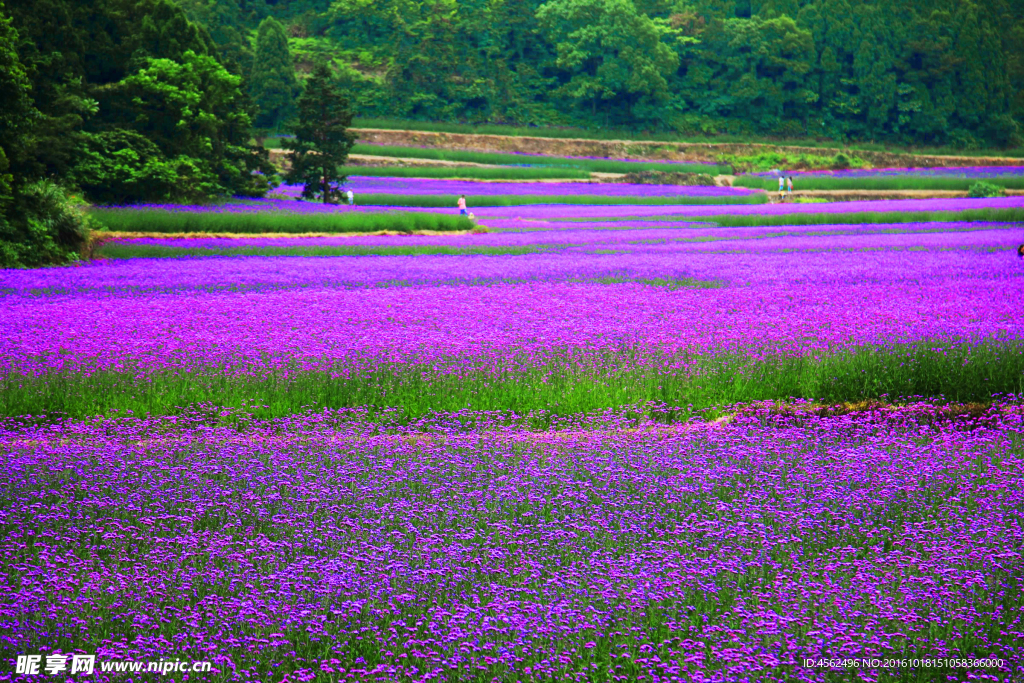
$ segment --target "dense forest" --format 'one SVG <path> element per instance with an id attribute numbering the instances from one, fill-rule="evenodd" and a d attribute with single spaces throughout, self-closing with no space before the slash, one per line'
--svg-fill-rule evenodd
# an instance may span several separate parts
<path id="1" fill-rule="evenodd" d="M 259 74 L 263 20 L 274 16 L 287 36 L 301 71 L 320 53 L 332 57 L 360 116 L 382 116 L 423 120 L 599 126 L 711 134 L 724 132 L 785 137 L 803 136 L 971 147 L 1017 144 L 1024 119 L 1024 3 L 1007 0 L 706 0 L 671 2 L 667 0 L 434 0 L 423 2 L 412 0 L 182 0 L 190 17 L 207 27 L 221 54 L 246 73 Z"/>
<path id="2" fill-rule="evenodd" d="M 0 0 L 0 262 L 53 261 L 73 253 L 87 219 L 76 207 L 78 192 L 92 202 L 162 201 L 262 194 L 273 171 L 255 137 L 291 130 L 303 84 L 315 64 L 327 61 L 355 116 L 431 121 L 618 128 L 686 134 L 802 137 L 971 148 L 1021 145 L 1024 111 L 1024 4 L 1014 0 L 575 0 L 169 0 Z"/>

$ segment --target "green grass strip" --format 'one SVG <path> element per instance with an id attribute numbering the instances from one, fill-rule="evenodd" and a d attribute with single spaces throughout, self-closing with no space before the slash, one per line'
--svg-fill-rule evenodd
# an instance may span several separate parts
<path id="1" fill-rule="evenodd" d="M 627 216 L 600 218 L 561 218 L 562 221 L 581 222 L 599 222 L 604 223 L 642 221 L 683 223 L 687 222 L 714 223 L 722 227 L 742 227 L 820 225 L 839 225 L 930 222 L 1024 222 L 1024 207 L 992 208 L 951 211 L 816 213 L 791 213 L 771 215 L 757 214 L 748 215 L 728 214 L 693 216 L 670 215 L 652 216 Z"/>
<path id="2" fill-rule="evenodd" d="M 441 245 L 411 246 L 338 246 L 334 245 L 300 246 L 183 247 L 125 242 L 107 242 L 93 251 L 95 257 L 114 259 L 204 257 L 215 256 L 288 256 L 311 257 L 356 256 L 475 255 L 520 255 L 550 251 L 559 248 L 563 245 L 534 245 L 499 247 L 480 246 L 459 248 Z"/>
<path id="3" fill-rule="evenodd" d="M 115 232 L 144 232 L 167 233 L 189 232 L 206 233 L 343 233 L 389 231 L 410 233 L 416 231 L 470 231 L 475 225 L 467 218 L 462 216 L 421 212 L 353 212 L 229 211 L 203 211 L 190 208 L 185 210 L 117 208 L 93 208 L 89 214 L 101 226 Z"/>
<path id="4" fill-rule="evenodd" d="M 176 414 L 188 405 L 207 404 L 237 408 L 248 407 L 258 417 L 282 417 L 312 409 L 370 406 L 372 414 L 387 407 L 398 408 L 405 421 L 440 411 L 499 411 L 506 414 L 528 415 L 532 425 L 546 427 L 553 415 L 572 415 L 653 402 L 680 407 L 679 417 L 741 403 L 799 398 L 838 402 L 880 398 L 941 397 L 952 402 L 989 401 L 995 394 L 1024 393 L 1024 341 L 952 345 L 926 340 L 914 345 L 886 348 L 866 346 L 816 358 L 776 356 L 754 361 L 743 355 L 692 358 L 689 373 L 669 370 L 667 363 L 643 364 L 648 359 L 625 349 L 580 366 L 570 360 L 522 371 L 443 373 L 434 366 L 398 364 L 348 372 L 336 367 L 344 376 L 295 369 L 253 372 L 250 376 L 226 370 L 142 372 L 134 368 L 85 374 L 66 370 L 38 375 L 8 374 L 0 379 L 0 416 L 68 416 L 76 419 L 130 409 L 136 414 Z M 596 368 L 624 368 L 614 373 Z"/>
<path id="5" fill-rule="evenodd" d="M 718 165 L 694 163 L 634 162 L 605 159 L 589 159 L 552 156 L 454 150 L 447 149 L 358 144 L 351 149 L 353 154 L 371 155 L 398 158 L 413 158 L 468 162 L 497 165 L 510 165 L 551 166 L 580 169 L 590 172 L 615 173 L 630 173 L 642 171 L 657 171 L 681 173 L 726 174 L 731 172 L 730 166 L 723 164 Z"/>
<path id="6" fill-rule="evenodd" d="M 684 194 L 668 196 L 634 196 L 578 195 L 469 195 L 468 200 L 471 208 L 550 204 L 591 205 L 714 205 L 763 204 L 769 201 L 765 193 L 752 193 L 747 195 L 693 196 Z M 374 206 L 441 208 L 452 208 L 456 206 L 458 195 L 409 195 L 382 193 L 367 193 L 355 195 L 357 205 Z"/>
<path id="7" fill-rule="evenodd" d="M 467 166 L 439 167 L 425 166 L 404 167 L 392 166 L 375 167 L 362 166 L 348 166 L 343 168 L 342 173 L 351 176 L 377 177 L 420 178 L 445 179 L 450 178 L 462 178 L 474 180 L 547 180 L 551 179 L 578 180 L 590 179 L 589 171 L 573 168 L 532 168 L 510 167 L 494 168 Z"/>
<path id="8" fill-rule="evenodd" d="M 847 178 L 823 176 L 801 176 L 794 179 L 794 189 L 805 190 L 846 190 L 850 191 L 863 190 L 890 191 L 912 190 L 929 191 L 966 191 L 980 180 L 1009 189 L 1024 189 L 1024 176 L 995 176 L 983 179 L 977 178 L 893 176 L 866 178 Z M 735 186 L 774 191 L 778 189 L 778 180 L 774 178 L 766 178 L 758 176 L 738 176 L 734 182 Z"/>

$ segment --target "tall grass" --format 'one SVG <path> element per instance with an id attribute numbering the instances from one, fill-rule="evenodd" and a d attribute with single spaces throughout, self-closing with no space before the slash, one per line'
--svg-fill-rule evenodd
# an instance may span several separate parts
<path id="1" fill-rule="evenodd" d="M 181 210 L 161 209 L 95 208 L 90 211 L 90 216 L 103 227 L 115 232 L 196 233 L 343 233 L 389 231 L 410 233 L 416 231 L 464 231 L 473 229 L 474 225 L 467 217 L 437 213 L 388 211 L 374 213 L 364 212 L 311 212 L 305 213 L 281 211 L 203 211 L 190 208 Z"/>
<path id="2" fill-rule="evenodd" d="M 532 245 L 497 247 L 476 246 L 463 248 L 440 245 L 408 246 L 347 246 L 341 245 L 249 246 L 227 247 L 182 247 L 126 242 L 109 242 L 101 245 L 92 252 L 95 257 L 114 259 L 203 257 L 212 256 L 294 256 L 309 257 L 354 256 L 475 255 L 519 255 L 548 251 L 561 247 L 550 245 Z"/>
<path id="3" fill-rule="evenodd" d="M 807 225 L 902 223 L 927 222 L 1024 222 L 1024 208 L 986 208 L 958 211 L 878 212 L 792 213 L 769 215 L 760 214 L 744 215 L 727 214 L 692 216 L 669 215 L 659 216 L 628 216 L 601 218 L 601 222 L 610 223 L 614 222 L 649 221 L 715 223 L 722 227 L 796 226 Z M 582 218 L 565 218 L 560 220 L 575 222 L 593 222 L 595 218 L 586 217 Z"/>
<path id="4" fill-rule="evenodd" d="M 633 162 L 603 159 L 588 159 L 551 156 L 453 150 L 447 149 L 356 144 L 351 153 L 400 158 L 414 158 L 469 162 L 485 164 L 503 165 L 555 166 L 581 169 L 591 172 L 614 173 L 628 173 L 642 171 L 650 171 L 704 173 L 731 173 L 730 167 L 724 164 L 714 165 L 694 163 Z"/>
<path id="5" fill-rule="evenodd" d="M 860 178 L 850 178 L 823 176 L 800 176 L 794 179 L 795 190 L 871 190 L 890 191 L 903 190 L 966 191 L 980 179 L 976 178 L 903 176 L 887 176 Z M 772 191 L 778 189 L 778 179 L 755 176 L 738 176 L 734 182 L 736 186 Z M 1024 176 L 995 176 L 984 180 L 993 184 L 1010 189 L 1024 189 Z"/>
<path id="6" fill-rule="evenodd" d="M 443 167 L 420 166 L 407 167 L 386 166 L 382 167 L 350 166 L 344 168 L 342 172 L 350 176 L 416 178 L 431 178 L 435 179 L 462 178 L 477 180 L 585 180 L 590 178 L 589 171 L 573 168 L 538 168 L 508 167 L 494 168 L 467 166 Z"/>
<path id="7" fill-rule="evenodd" d="M 132 368 L 84 373 L 67 371 L 36 375 L 8 374 L 0 379 L 0 416 L 63 415 L 77 418 L 130 409 L 136 414 L 175 414 L 188 405 L 206 403 L 238 408 L 254 405 L 258 417 L 282 417 L 314 408 L 370 407 L 371 411 L 395 407 L 407 421 L 439 411 L 475 410 L 530 415 L 534 426 L 546 427 L 554 415 L 571 415 L 651 402 L 679 407 L 671 413 L 684 418 L 695 412 L 713 413 L 718 407 L 763 400 L 816 399 L 837 402 L 881 398 L 940 396 L 952 401 L 989 401 L 995 393 L 1024 393 L 1024 342 L 992 342 L 971 346 L 925 341 L 901 347 L 863 347 L 823 356 L 820 360 L 779 356 L 756 361 L 740 356 L 693 357 L 689 372 L 670 371 L 645 363 L 628 350 L 608 354 L 604 367 L 627 368 L 616 372 L 588 369 L 567 360 L 559 364 L 514 371 L 446 374 L 431 367 L 404 364 L 382 365 L 372 370 L 332 373 L 297 370 L 254 372 L 248 375 L 214 367 L 205 372 L 168 370 L 151 374 Z"/>
<path id="8" fill-rule="evenodd" d="M 768 195 L 761 193 L 743 195 L 707 196 L 692 196 L 684 194 L 668 196 L 608 196 L 583 194 L 577 195 L 473 195 L 469 197 L 470 207 L 491 207 L 550 204 L 599 205 L 716 205 L 761 204 L 768 202 Z M 456 206 L 458 195 L 407 195 L 379 193 L 356 194 L 356 203 L 365 206 L 384 206 L 438 208 L 451 208 Z"/>

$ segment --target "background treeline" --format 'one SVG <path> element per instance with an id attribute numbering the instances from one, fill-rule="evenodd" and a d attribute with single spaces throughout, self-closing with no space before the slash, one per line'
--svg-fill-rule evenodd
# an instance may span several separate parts
<path id="1" fill-rule="evenodd" d="M 662 0 L 333 0 L 181 0 L 189 15 L 207 28 L 218 49 L 244 72 L 266 79 L 255 34 L 258 28 L 265 58 L 282 64 L 281 50 L 267 51 L 263 21 L 273 16 L 301 72 L 320 54 L 330 54 L 356 106 L 356 116 L 537 125 L 601 126 L 696 134 L 733 133 L 978 148 L 1020 144 L 1024 107 L 1024 3 L 1008 0 L 699 0 L 689 2 Z M 261 122 L 276 127 L 280 120 L 272 117 Z M 288 89 L 286 74 L 278 91 Z"/>
<path id="2" fill-rule="evenodd" d="M 226 195 L 260 195 L 265 191 L 270 170 L 266 154 L 252 145 L 252 117 L 257 113 L 246 91 L 239 66 L 223 55 L 206 29 L 189 20 L 182 8 L 167 0 L 8 0 L 0 5 L 0 266 L 60 262 L 74 258 L 87 234 L 87 220 L 76 194 L 81 190 L 90 201 L 106 203 L 203 199 Z"/>

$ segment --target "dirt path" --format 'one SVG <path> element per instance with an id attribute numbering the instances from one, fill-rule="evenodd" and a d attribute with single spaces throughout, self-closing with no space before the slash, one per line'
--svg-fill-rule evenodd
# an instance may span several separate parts
<path id="1" fill-rule="evenodd" d="M 517 136 L 464 134 L 421 131 L 374 129 L 351 129 L 359 135 L 359 142 L 385 145 L 441 147 L 471 151 L 532 153 L 559 156 L 588 156 L 650 160 L 693 161 L 715 162 L 720 155 L 751 156 L 770 152 L 795 155 L 833 156 L 839 152 L 864 159 L 876 167 L 997 166 L 1024 166 L 1024 159 L 1011 157 L 987 157 L 909 154 L 830 148 L 805 147 L 756 143 L 691 143 L 619 140 L 592 140 L 577 138 L 549 138 Z"/>
<path id="2" fill-rule="evenodd" d="M 206 238 L 232 239 L 297 238 L 348 237 L 389 236 L 403 237 L 463 235 L 484 233 L 488 231 L 485 226 L 477 226 L 477 228 L 469 231 L 442 231 L 422 230 L 407 232 L 386 231 L 333 233 L 317 232 L 295 233 L 221 233 L 187 232 L 167 233 L 138 231 L 124 232 L 102 231 L 93 231 L 90 237 L 91 241 L 90 245 L 94 247 L 111 240 L 152 238 L 159 239 L 183 239 Z"/>

